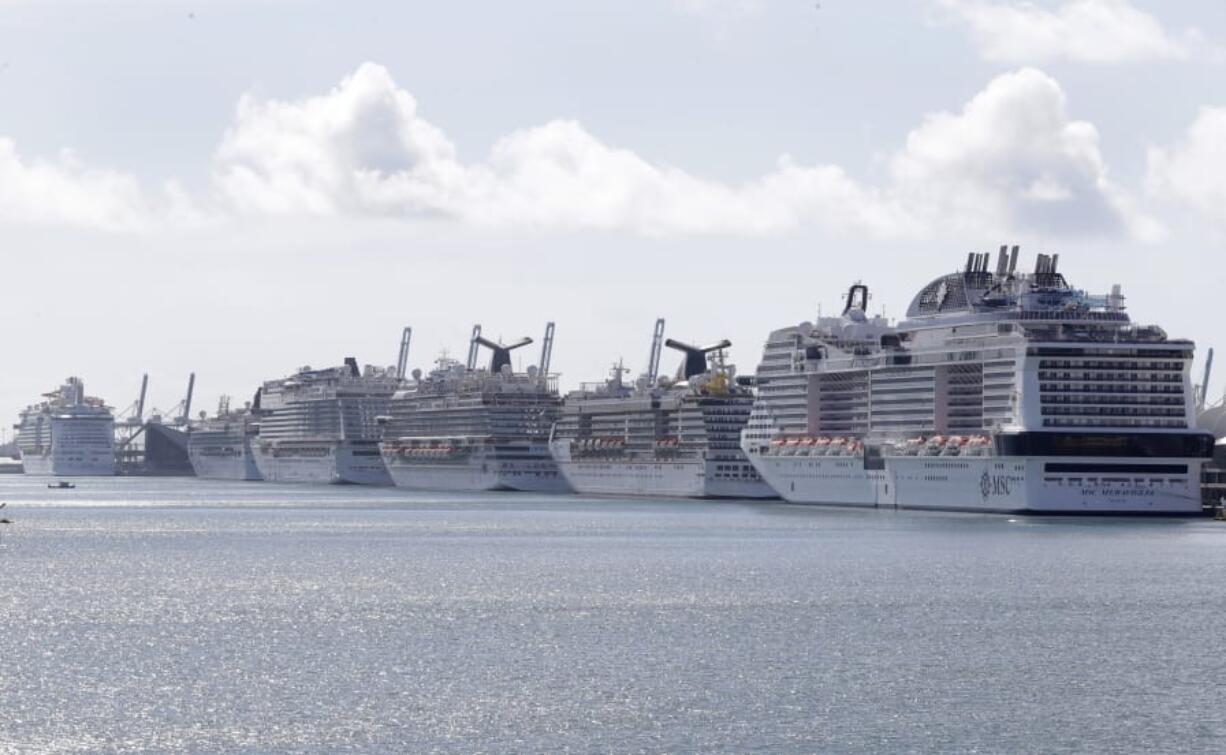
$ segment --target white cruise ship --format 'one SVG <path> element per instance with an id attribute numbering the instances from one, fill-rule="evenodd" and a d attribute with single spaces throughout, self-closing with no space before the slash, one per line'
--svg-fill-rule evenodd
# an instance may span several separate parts
<path id="1" fill-rule="evenodd" d="M 254 418 L 259 410 L 261 391 L 257 391 L 255 401 L 249 406 L 241 410 L 231 410 L 228 396 L 222 396 L 216 415 L 189 426 L 187 444 L 189 460 L 197 477 L 208 479 L 255 481 L 263 479 L 255 462 L 252 444 L 258 432 L 258 425 Z"/>
<path id="2" fill-rule="evenodd" d="M 114 418 L 112 412 L 101 399 L 86 396 L 81 378 L 71 377 L 58 390 L 44 395 L 45 401 L 31 406 L 21 413 L 16 440 L 25 473 L 33 475 L 68 476 L 113 475 L 115 471 Z"/>
<path id="3" fill-rule="evenodd" d="M 904 321 L 895 326 L 867 316 L 868 290 L 859 284 L 851 289 L 843 316 L 776 330 L 770 335 L 756 378 L 759 399 L 742 445 L 764 478 L 788 501 L 801 503 L 1001 512 L 1192 514 L 1201 512 L 1200 473 L 1212 452 L 1213 436 L 1193 429 L 1195 411 L 1190 375 L 1194 344 L 1169 338 L 1161 328 L 1132 324 L 1118 286 L 1107 296 L 1092 296 L 1070 284 L 1058 270 L 1059 256 L 1039 255 L 1033 273 L 1017 272 L 1018 248 L 1003 248 L 993 271 L 989 255 L 970 254 L 965 270 L 935 279 L 915 296 Z"/>
<path id="4" fill-rule="evenodd" d="M 548 323 L 539 366 L 518 374 L 512 370 L 511 352 L 533 342 L 528 338 L 507 346 L 480 337 L 480 325 L 474 331 L 467 364 L 443 357 L 426 377 L 414 370 L 412 382 L 393 397 L 381 447 L 386 465 L 397 487 L 429 490 L 468 491 L 504 490 L 565 493 L 570 490 L 548 451 L 549 432 L 558 415 L 561 403 L 556 376 L 548 373 L 555 326 Z M 492 351 L 489 368 L 476 368 L 479 345 Z"/>
<path id="5" fill-rule="evenodd" d="M 390 485 L 392 481 L 382 460 L 378 446 L 380 435 L 379 418 L 387 414 L 390 399 L 400 382 L 394 369 L 368 366 L 362 371 L 354 359 L 346 358 L 344 366 L 318 370 L 304 367 L 291 377 L 265 382 L 261 389 L 261 405 L 257 415 L 258 433 L 251 444 L 255 464 L 263 480 L 273 482 L 344 483 L 379 485 Z"/>
<path id="6" fill-rule="evenodd" d="M 561 417 L 554 430 L 550 448 L 565 478 L 576 491 L 587 494 L 705 498 L 772 498 L 776 495 L 762 480 L 738 445 L 754 400 L 751 392 L 736 383 L 734 366 L 723 363 L 723 351 L 732 344 L 726 340 L 703 349 L 671 340 L 663 341 L 664 320 L 658 320 L 646 373 L 633 385 L 623 383 L 624 368 L 618 364 L 605 384 L 587 386 L 566 396 Z M 662 344 L 686 354 L 675 380 L 657 378 Z M 714 365 L 707 357 L 715 353 Z"/>

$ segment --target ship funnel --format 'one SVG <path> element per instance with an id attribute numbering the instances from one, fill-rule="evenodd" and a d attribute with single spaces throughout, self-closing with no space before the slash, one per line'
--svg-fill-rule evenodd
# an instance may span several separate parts
<path id="1" fill-rule="evenodd" d="M 863 312 L 867 313 L 869 300 L 869 289 L 865 284 L 857 283 L 850 287 L 846 299 L 843 315 L 845 315 L 853 309 L 858 309 Z"/>
<path id="2" fill-rule="evenodd" d="M 551 321 L 547 323 L 542 344 L 541 356 L 539 362 L 539 374 L 542 376 L 548 376 L 551 365 L 555 328 L 555 323 Z"/>
<path id="3" fill-rule="evenodd" d="M 350 372 L 353 377 L 361 377 L 361 371 L 358 365 L 356 358 L 352 357 L 345 357 L 344 362 L 345 366 L 349 368 Z"/>
<path id="4" fill-rule="evenodd" d="M 999 252 L 996 269 L 996 275 L 1002 277 L 1007 274 L 1009 259 L 1009 251 L 1007 245 L 1002 245 L 999 250 Z"/>
<path id="5" fill-rule="evenodd" d="M 1019 256 L 1020 249 L 1018 245 L 1014 245 L 1012 248 L 1008 268 L 1008 274 L 1012 275 L 1016 272 Z"/>
<path id="6" fill-rule="evenodd" d="M 533 339 L 526 337 L 510 345 L 504 345 L 484 338 L 476 334 L 471 345 L 471 357 L 470 362 L 475 365 L 477 346 L 484 346 L 491 349 L 492 353 L 489 371 L 494 374 L 502 373 L 502 368 L 511 366 L 510 351 L 534 343 Z"/>
<path id="7" fill-rule="evenodd" d="M 730 341 L 725 339 L 715 344 L 703 347 L 699 347 L 687 344 L 668 338 L 663 344 L 668 347 L 685 353 L 684 372 L 684 378 L 688 379 L 706 372 L 708 368 L 708 354 L 728 348 L 732 345 Z"/>
<path id="8" fill-rule="evenodd" d="M 470 339 L 470 345 L 466 363 L 466 368 L 471 371 L 476 369 L 476 361 L 478 353 L 478 341 L 482 332 L 482 326 L 479 324 L 474 325 Z"/>
<path id="9" fill-rule="evenodd" d="M 665 329 L 665 318 L 658 318 L 654 326 L 652 343 L 649 354 L 648 367 L 645 375 L 646 381 L 649 386 L 655 386 L 659 375 L 659 368 Z"/>
<path id="10" fill-rule="evenodd" d="M 398 355 L 396 374 L 397 380 L 404 380 L 405 378 L 409 353 L 412 334 L 412 328 L 406 326 L 402 332 L 402 338 Z"/>

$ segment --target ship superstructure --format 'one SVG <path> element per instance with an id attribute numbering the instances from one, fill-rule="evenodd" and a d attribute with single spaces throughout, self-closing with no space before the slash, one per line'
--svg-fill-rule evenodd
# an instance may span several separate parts
<path id="1" fill-rule="evenodd" d="M 265 382 L 260 390 L 260 408 L 257 414 L 258 433 L 250 445 L 257 469 L 264 480 L 275 482 L 346 483 L 380 485 L 390 485 L 391 481 L 379 451 L 380 417 L 386 415 L 390 398 L 400 384 L 396 369 L 370 366 L 361 369 L 354 358 L 346 358 L 343 366 L 316 370 L 306 366 L 288 378 Z"/>
<path id="2" fill-rule="evenodd" d="M 25 474 L 63 476 L 113 475 L 115 471 L 114 418 L 112 412 L 101 399 L 87 396 L 81 378 L 70 377 L 57 390 L 43 395 L 44 401 L 30 406 L 20 414 L 16 438 Z"/>
<path id="3" fill-rule="evenodd" d="M 189 457 L 196 476 L 209 479 L 252 481 L 263 479 L 255 462 L 252 445 L 258 434 L 259 426 L 256 420 L 261 401 L 261 390 L 256 393 L 254 402 L 241 409 L 231 409 L 229 396 L 221 396 L 216 414 L 194 423 L 189 427 L 187 444 Z"/>
<path id="4" fill-rule="evenodd" d="M 558 417 L 561 403 L 556 376 L 549 372 L 555 324 L 547 324 L 539 365 L 517 373 L 512 366 L 511 351 L 533 343 L 529 337 L 508 345 L 482 338 L 480 326 L 475 326 L 466 364 L 443 356 L 427 376 L 416 370 L 407 385 L 393 396 L 381 446 L 384 461 L 397 487 L 463 491 L 500 490 L 563 492 L 570 490 L 548 451 L 549 431 Z M 488 367 L 477 368 L 478 348 L 484 346 L 492 353 Z"/>
<path id="5" fill-rule="evenodd" d="M 1018 248 L 1002 248 L 993 271 L 989 255 L 971 254 L 963 271 L 937 278 L 915 296 L 904 320 L 896 325 L 868 316 L 868 289 L 859 284 L 850 290 L 842 316 L 778 330 L 770 334 L 756 378 L 759 399 L 742 445 L 765 479 L 788 501 L 824 504 L 1021 512 L 1096 513 L 1200 513 L 1200 469 L 1212 450 L 1212 436 L 1194 429 L 1195 403 L 1189 374 L 1195 346 L 1189 341 L 1169 338 L 1160 327 L 1133 324 L 1118 286 L 1107 296 L 1093 296 L 1071 285 L 1058 270 L 1059 256 L 1040 255 L 1032 273 L 1017 272 Z"/>
<path id="6" fill-rule="evenodd" d="M 664 339 L 664 320 L 657 321 L 646 372 L 632 384 L 624 382 L 625 367 L 617 363 L 606 383 L 586 386 L 565 396 L 562 415 L 552 436 L 551 451 L 567 481 L 579 493 L 609 495 L 714 498 L 775 498 L 774 492 L 763 482 L 738 445 L 754 400 L 751 392 L 735 380 L 735 366 L 725 363 L 723 353 L 731 344 L 726 340 L 704 348 Z M 662 345 L 683 352 L 684 358 L 675 380 L 658 377 Z"/>

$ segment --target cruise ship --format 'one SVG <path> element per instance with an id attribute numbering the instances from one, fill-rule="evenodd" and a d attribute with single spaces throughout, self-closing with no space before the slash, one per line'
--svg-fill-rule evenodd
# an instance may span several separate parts
<path id="1" fill-rule="evenodd" d="M 260 390 L 260 409 L 256 414 L 257 434 L 250 445 L 256 468 L 263 480 L 273 482 L 344 483 L 378 485 L 393 484 L 379 452 L 380 428 L 379 418 L 387 414 L 390 398 L 401 383 L 395 369 L 370 366 L 360 369 L 355 359 L 346 357 L 344 366 L 317 370 L 305 366 L 288 378 L 265 382 Z"/>
<path id="2" fill-rule="evenodd" d="M 110 475 L 115 474 L 114 415 L 101 399 L 87 396 L 81 378 L 71 377 L 55 391 L 44 395 L 44 401 L 29 407 L 21 413 L 16 438 L 25 474 L 36 475 L 67 476 Z"/>
<path id="3" fill-rule="evenodd" d="M 990 254 L 970 254 L 963 270 L 934 279 L 915 296 L 903 321 L 895 325 L 868 315 L 869 290 L 861 284 L 850 289 L 842 315 L 777 330 L 770 335 L 755 380 L 759 397 L 741 443 L 757 469 L 784 499 L 799 503 L 998 512 L 1149 514 L 1200 514 L 1199 474 L 1213 450 L 1213 435 L 1196 430 L 1190 375 L 1194 343 L 1169 337 L 1160 327 L 1132 323 L 1119 285 L 1107 295 L 1094 296 L 1072 285 L 1059 270 L 1059 256 L 1039 255 L 1032 273 L 1019 272 L 1017 246 L 1002 247 L 993 270 Z"/>
<path id="4" fill-rule="evenodd" d="M 547 324 L 539 364 L 517 373 L 512 366 L 512 351 L 533 343 L 528 337 L 507 346 L 481 337 L 480 325 L 475 327 L 466 364 L 443 356 L 426 377 L 417 369 L 408 385 L 393 396 L 381 446 L 384 461 L 396 486 L 424 490 L 566 492 L 570 490 L 548 450 L 549 431 L 558 417 L 561 403 L 556 376 L 549 373 L 555 324 Z M 488 368 L 477 368 L 478 349 L 484 345 L 491 354 Z"/>
<path id="5" fill-rule="evenodd" d="M 229 396 L 221 397 L 216 415 L 202 420 L 189 428 L 187 442 L 188 454 L 193 470 L 198 478 L 246 481 L 257 481 L 263 479 L 255 462 L 252 444 L 258 433 L 258 425 L 255 419 L 260 407 L 261 391 L 257 391 L 254 402 L 241 410 L 231 410 Z"/>
<path id="6" fill-rule="evenodd" d="M 664 320 L 657 321 L 646 372 L 632 384 L 624 383 L 625 367 L 615 364 L 609 381 L 568 394 L 551 438 L 550 449 L 564 477 L 576 491 L 587 494 L 705 498 L 773 498 L 777 495 L 764 483 L 740 447 L 739 440 L 755 399 L 750 391 L 735 380 L 735 367 L 724 362 L 723 353 L 732 344 L 727 340 L 702 348 L 664 338 Z M 685 354 L 675 380 L 659 379 L 658 374 L 662 344 Z"/>

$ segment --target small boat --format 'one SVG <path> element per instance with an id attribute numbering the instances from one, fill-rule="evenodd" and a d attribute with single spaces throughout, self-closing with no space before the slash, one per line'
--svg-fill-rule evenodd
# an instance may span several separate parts
<path id="1" fill-rule="evenodd" d="M 75 489 L 76 485 L 65 481 L 60 481 L 53 484 L 49 484 L 46 486 L 50 489 Z"/>

